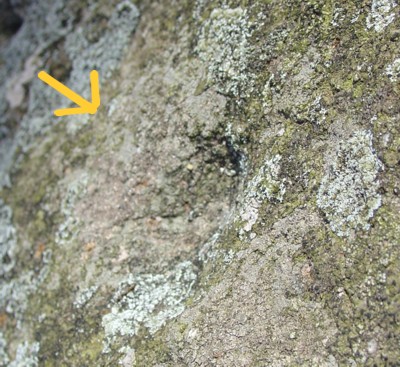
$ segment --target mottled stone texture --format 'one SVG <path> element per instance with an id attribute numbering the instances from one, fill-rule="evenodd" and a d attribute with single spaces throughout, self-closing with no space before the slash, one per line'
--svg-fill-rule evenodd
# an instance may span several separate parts
<path id="1" fill-rule="evenodd" d="M 398 366 L 400 358 L 400 123 L 400 31 L 399 4 L 394 0 L 304 0 L 224 1 L 42 0 L 8 0 L 2 6 L 0 33 L 0 366 Z M 89 94 L 89 72 L 94 68 L 100 73 L 102 105 L 96 115 L 55 118 L 51 111 L 73 105 L 35 77 L 43 69 L 87 98 Z"/>

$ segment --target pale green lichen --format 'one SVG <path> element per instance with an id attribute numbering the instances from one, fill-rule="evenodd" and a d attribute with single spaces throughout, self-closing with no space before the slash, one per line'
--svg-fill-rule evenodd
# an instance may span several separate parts
<path id="1" fill-rule="evenodd" d="M 49 249 L 43 252 L 43 265 L 38 273 L 30 270 L 22 272 L 16 277 L 6 281 L 4 278 L 0 278 L 0 309 L 2 309 L 16 318 L 18 327 L 21 327 L 23 320 L 23 316 L 29 304 L 29 296 L 34 293 L 47 277 L 49 270 L 49 264 L 51 260 L 52 251 Z"/>
<path id="2" fill-rule="evenodd" d="M 4 204 L 3 200 L 0 198 L 0 277 L 6 274 L 11 271 L 15 264 L 15 260 L 14 256 L 16 243 L 16 232 L 14 227 L 11 222 L 12 218 L 12 211 L 10 207 Z"/>
<path id="3" fill-rule="evenodd" d="M 25 342 L 18 345 L 16 354 L 15 358 L 7 367 L 34 367 L 38 366 L 39 360 L 38 362 L 39 343 L 37 342 L 31 343 Z"/>
<path id="4" fill-rule="evenodd" d="M 85 289 L 78 293 L 73 304 L 75 308 L 79 309 L 85 307 L 86 305 L 92 298 L 97 291 L 99 287 L 98 285 L 95 285 Z"/>
<path id="5" fill-rule="evenodd" d="M 60 48 L 65 52 L 65 60 L 61 60 L 62 63 L 71 63 L 71 69 L 63 82 L 74 91 L 86 97 L 90 86 L 89 79 L 89 72 L 94 69 L 98 70 L 101 83 L 109 79 L 120 64 L 121 59 L 139 20 L 139 12 L 136 6 L 129 0 L 120 1 L 115 7 L 108 21 L 104 32 L 96 39 L 87 31 L 88 27 L 87 22 L 83 22 L 84 26 L 77 26 L 72 33 L 73 27 L 78 24 L 77 13 L 73 11 L 66 0 L 53 1 L 43 0 L 38 2 L 33 2 L 28 10 L 22 27 L 12 40 L 4 52 L 6 63 L 5 67 L 0 68 L 0 80 L 7 80 L 6 76 L 12 75 L 14 80 L 21 80 L 24 74 L 23 66 L 26 61 L 31 58 L 35 60 L 35 68 L 51 63 L 47 59 L 54 60 L 59 58 Z M 22 119 L 12 146 L 3 154 L 9 162 L 19 147 L 26 151 L 30 148 L 35 136 L 45 135 L 52 126 L 54 121 L 51 109 L 68 107 L 68 100 L 37 78 L 31 77 L 25 84 L 17 98 L 21 101 L 26 101 L 27 110 Z M 89 119 L 87 115 L 75 116 L 71 125 L 66 117 L 66 124 L 68 131 L 73 134 L 81 128 Z M 3 171 L 4 163 L 0 163 L 0 187 L 9 183 L 6 176 L 7 170 L 11 168 L 9 163 Z M 91 0 L 85 7 L 89 8 L 91 13 L 95 14 L 99 7 L 98 2 Z M 1 130 L 7 105 L 0 102 L 0 128 Z M 50 45 L 59 45 L 48 54 Z M 29 95 L 25 95 L 26 88 L 29 87 Z M 6 89 L 0 82 L 0 90 Z M 44 53 L 47 61 L 41 59 Z M 0 148 L 0 158 L 2 154 L 2 148 Z M 11 134 L 6 127 L 6 133 Z M 11 97 L 15 101 L 17 96 Z"/>
<path id="6" fill-rule="evenodd" d="M 249 47 L 248 40 L 252 33 L 249 22 L 246 10 L 239 8 L 231 9 L 227 7 L 223 7 L 213 10 L 209 18 L 205 21 L 200 30 L 198 43 L 196 47 L 196 51 L 201 59 L 207 63 L 208 73 L 209 79 L 216 81 L 221 92 L 238 96 L 247 96 L 251 91 L 251 76 L 246 71 L 248 67 Z"/>
<path id="7" fill-rule="evenodd" d="M 372 0 L 371 11 L 367 17 L 367 29 L 373 28 L 377 32 L 382 32 L 389 24 L 393 22 L 395 15 L 394 9 L 397 5 L 395 1 L 389 0 Z"/>
<path id="8" fill-rule="evenodd" d="M 337 149 L 336 155 L 332 160 L 331 156 L 327 157 L 329 164 L 327 171 L 321 182 L 317 197 L 317 205 L 325 214 L 333 231 L 340 236 L 349 236 L 350 230 L 359 228 L 365 230 L 369 229 L 369 225 L 368 221 L 373 217 L 374 213 L 381 205 L 381 196 L 378 192 L 379 184 L 377 177 L 378 173 L 382 168 L 382 163 L 378 160 L 372 145 L 372 134 L 367 131 L 361 131 L 356 133 L 349 139 L 341 143 Z"/>
<path id="9" fill-rule="evenodd" d="M 400 58 L 397 58 L 390 64 L 386 67 L 386 74 L 389 78 L 391 82 L 397 82 L 400 78 Z"/>
<path id="10" fill-rule="evenodd" d="M 220 260 L 225 266 L 231 263 L 235 257 L 235 252 L 232 248 L 228 249 L 218 248 L 219 240 L 220 242 L 221 231 L 218 231 L 203 245 L 199 252 L 198 256 L 199 260 L 205 264 L 210 263 L 216 263 Z"/>
<path id="11" fill-rule="evenodd" d="M 85 34 L 86 27 L 78 27 L 76 31 L 72 32 L 66 37 L 65 46 L 69 59 L 72 60 L 72 68 L 69 83 L 73 90 L 84 95 L 87 93 L 88 87 L 88 72 L 94 69 L 98 71 L 102 81 L 109 79 L 114 71 L 118 68 L 125 49 L 131 39 L 131 35 L 137 27 L 139 16 L 139 12 L 136 6 L 129 0 L 123 0 L 117 5 L 108 22 L 107 29 L 97 42 L 91 42 L 90 35 Z M 79 128 L 76 121 L 72 125 L 68 125 L 70 131 L 73 132 Z M 83 123 L 88 119 L 87 115 L 81 119 Z M 97 3 L 92 3 L 91 5 L 94 9 Z"/>
<path id="12" fill-rule="evenodd" d="M 74 210 L 76 201 L 85 195 L 88 182 L 88 176 L 85 172 L 79 173 L 70 181 L 72 182 L 67 183 L 65 191 L 66 193 L 62 200 L 60 210 L 64 218 L 63 222 L 59 224 L 58 231 L 57 229 L 55 240 L 57 244 L 62 245 L 68 243 L 69 240 L 76 237 L 79 231 L 79 220 L 74 213 Z"/>
<path id="13" fill-rule="evenodd" d="M 341 25 L 343 22 L 346 16 L 345 9 L 341 7 L 338 7 L 334 9 L 333 18 L 332 16 L 331 24 L 333 27 L 337 27 Z"/>
<path id="14" fill-rule="evenodd" d="M 38 282 L 42 281 L 46 270 L 42 269 L 37 278 L 33 271 L 27 271 L 20 273 L 18 277 L 7 279 L 4 277 L 14 268 L 16 261 L 15 255 L 17 243 L 16 231 L 12 223 L 12 211 L 0 198 L 0 308 L 6 311 L 7 313 L 12 314 L 16 317 L 19 324 L 23 314 L 27 308 L 29 295 L 37 288 Z"/>
<path id="15" fill-rule="evenodd" d="M 121 348 L 120 348 L 118 352 L 124 355 L 119 361 L 119 365 L 123 366 L 124 367 L 130 367 L 134 366 L 136 361 L 135 354 L 135 350 L 132 348 L 125 346 Z"/>
<path id="16" fill-rule="evenodd" d="M 13 163 L 13 141 L 9 138 L 3 138 L 3 135 L 6 136 L 8 132 L 8 129 L 4 127 L 3 132 L 0 124 L 0 137 L 1 141 L 0 148 L 0 190 L 4 187 L 11 187 L 10 171 Z M 1 95 L 0 98 L 1 100 Z"/>
<path id="17" fill-rule="evenodd" d="M 2 367 L 8 365 L 9 361 L 9 357 L 7 351 L 7 342 L 2 332 L 0 330 L 0 366 Z"/>
<path id="18" fill-rule="evenodd" d="M 325 122 L 328 111 L 323 105 L 321 96 L 317 96 L 315 100 L 313 101 L 309 107 L 308 115 L 310 116 L 310 120 L 318 125 L 319 125 Z"/>
<path id="19" fill-rule="evenodd" d="M 38 354 L 40 346 L 37 342 L 30 343 L 26 341 L 18 344 L 14 359 L 12 361 L 7 351 L 7 342 L 2 332 L 0 330 L 0 367 L 34 367 L 38 366 Z"/>
<path id="20" fill-rule="evenodd" d="M 279 179 L 281 155 L 277 155 L 271 158 L 267 158 L 256 174 L 249 183 L 245 192 L 244 203 L 240 213 L 240 219 L 244 222 L 243 229 L 246 232 L 250 232 L 254 224 L 257 222 L 259 209 L 265 200 L 275 200 L 282 203 L 286 189 L 284 180 Z"/>
<path id="21" fill-rule="evenodd" d="M 168 320 L 177 316 L 183 312 L 185 307 L 183 301 L 189 297 L 196 278 L 192 263 L 187 261 L 177 265 L 174 269 L 164 274 L 151 274 L 131 275 L 121 283 L 113 298 L 111 312 L 102 317 L 102 323 L 105 332 L 104 353 L 110 352 L 110 347 L 117 341 L 119 336 L 127 336 L 132 337 L 137 335 L 141 326 L 145 327 L 152 334 L 159 330 Z M 127 287 L 130 291 L 125 294 Z"/>

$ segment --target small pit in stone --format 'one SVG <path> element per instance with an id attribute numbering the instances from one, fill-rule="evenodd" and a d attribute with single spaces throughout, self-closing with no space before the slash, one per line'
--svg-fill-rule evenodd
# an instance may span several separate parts
<path id="1" fill-rule="evenodd" d="M 199 249 L 216 233 L 226 221 L 236 198 L 237 185 L 240 179 L 242 153 L 232 142 L 226 131 L 226 122 L 223 117 L 225 98 L 211 90 L 199 96 L 185 99 L 178 109 L 172 109 L 166 104 L 153 104 L 152 99 L 159 94 L 165 94 L 169 86 L 153 81 L 138 94 L 132 93 L 132 99 L 126 98 L 118 107 L 118 111 L 128 117 L 125 123 L 119 123 L 117 129 L 114 120 L 121 121 L 121 117 L 116 113 L 106 125 L 97 125 L 79 134 L 96 135 L 96 153 L 85 158 L 85 170 L 76 169 L 64 181 L 61 192 L 71 192 L 74 197 L 65 197 L 65 222 L 60 225 L 60 237 L 68 238 L 68 258 L 79 256 L 85 263 L 81 265 L 90 280 L 108 273 L 128 272 L 132 274 L 163 272 L 183 261 L 197 262 Z M 82 254 L 85 243 L 94 243 L 95 247 L 88 255 Z"/>
<path id="2" fill-rule="evenodd" d="M 125 131 L 124 144 L 129 144 L 122 149 L 135 151 L 131 144 L 136 140 L 138 153 L 133 156 L 131 161 L 116 167 L 114 163 L 121 160 L 122 151 L 111 153 L 109 159 L 98 160 L 92 164 L 101 168 L 93 173 L 88 192 L 77 207 L 77 213 L 80 218 L 91 218 L 83 227 L 79 237 L 83 243 L 95 241 L 102 249 L 101 257 L 106 258 L 115 266 L 125 264 L 134 273 L 164 266 L 168 264 L 195 258 L 199 247 L 206 242 L 225 221 L 235 196 L 238 175 L 240 154 L 220 137 L 204 140 L 195 140 L 188 138 L 183 125 L 181 132 L 172 131 L 162 138 L 155 130 L 147 136 L 135 139 Z"/>

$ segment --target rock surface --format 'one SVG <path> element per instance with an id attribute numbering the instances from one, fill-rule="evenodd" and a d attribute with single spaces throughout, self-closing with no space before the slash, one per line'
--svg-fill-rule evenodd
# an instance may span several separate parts
<path id="1" fill-rule="evenodd" d="M 343 2 L 312 0 L 224 1 L 38 0 L 10 0 L 1 5 L 0 50 L 0 366 L 397 366 L 400 359 L 400 169 L 400 103 L 399 6 L 395 0 L 354 0 Z M 36 78 L 42 69 L 84 96 L 89 94 L 89 71 L 99 70 L 102 102 L 96 115 L 54 117 L 53 110 L 74 105 Z"/>

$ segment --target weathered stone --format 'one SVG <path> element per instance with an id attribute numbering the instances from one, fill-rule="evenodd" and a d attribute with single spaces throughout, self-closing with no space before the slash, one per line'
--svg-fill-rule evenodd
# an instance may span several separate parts
<path id="1" fill-rule="evenodd" d="M 396 318 L 400 310 L 400 198 L 398 194 L 400 151 L 399 98 L 398 3 L 391 0 L 349 1 L 345 2 L 277 0 L 252 2 L 180 1 L 11 0 L 3 4 L 11 22 L 0 26 L 0 366 L 396 366 L 399 360 L 400 329 Z M 73 104 L 35 77 L 43 69 L 85 97 L 89 97 L 89 72 L 93 69 L 100 71 L 101 105 L 96 115 L 54 117 L 53 111 Z"/>

